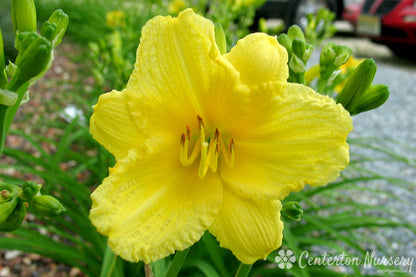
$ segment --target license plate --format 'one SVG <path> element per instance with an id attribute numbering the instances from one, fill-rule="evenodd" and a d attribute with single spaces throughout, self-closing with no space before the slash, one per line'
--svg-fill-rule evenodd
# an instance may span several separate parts
<path id="1" fill-rule="evenodd" d="M 374 36 L 380 36 L 381 34 L 381 21 L 379 17 L 371 15 L 362 15 L 358 17 L 357 28 L 357 32 L 358 34 Z"/>

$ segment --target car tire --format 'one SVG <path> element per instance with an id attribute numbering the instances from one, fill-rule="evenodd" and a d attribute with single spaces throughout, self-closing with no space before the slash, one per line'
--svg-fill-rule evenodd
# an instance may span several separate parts
<path id="1" fill-rule="evenodd" d="M 306 14 L 311 13 L 316 13 L 319 9 L 324 8 L 328 9 L 338 15 L 338 9 L 341 7 L 338 7 L 337 0 L 292 0 L 288 2 L 287 12 L 284 17 L 284 20 L 287 28 L 294 24 L 299 25 L 303 30 L 307 24 Z"/>

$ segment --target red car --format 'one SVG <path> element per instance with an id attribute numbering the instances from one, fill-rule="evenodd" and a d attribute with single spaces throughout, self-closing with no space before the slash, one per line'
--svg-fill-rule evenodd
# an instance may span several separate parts
<path id="1" fill-rule="evenodd" d="M 361 4 L 348 6 L 344 9 L 343 18 L 351 22 L 355 27 L 358 35 L 368 37 L 375 42 L 387 45 L 398 56 L 416 58 L 416 0 L 364 0 Z"/>

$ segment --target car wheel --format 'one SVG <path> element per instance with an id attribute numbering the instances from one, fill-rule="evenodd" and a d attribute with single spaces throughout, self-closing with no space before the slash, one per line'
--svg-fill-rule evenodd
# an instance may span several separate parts
<path id="1" fill-rule="evenodd" d="M 332 12 L 337 13 L 338 9 L 336 0 L 291 0 L 288 6 L 287 12 L 284 19 L 286 26 L 289 27 L 294 24 L 299 25 L 303 30 L 307 25 L 307 19 L 306 15 L 310 13 L 317 13 L 319 9 L 324 8 L 328 9 Z"/>

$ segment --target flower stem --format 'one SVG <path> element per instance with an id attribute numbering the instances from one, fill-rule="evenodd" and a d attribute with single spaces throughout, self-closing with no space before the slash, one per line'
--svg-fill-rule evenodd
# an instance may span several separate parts
<path id="1" fill-rule="evenodd" d="M 241 263 L 235 275 L 235 277 L 247 277 L 250 272 L 253 265 L 251 264 L 249 265 Z"/>
<path id="2" fill-rule="evenodd" d="M 112 276 L 117 260 L 117 257 L 107 245 L 106 250 L 105 248 L 104 260 L 102 264 L 101 270 L 100 277 L 108 277 Z"/>
<path id="3" fill-rule="evenodd" d="M 176 253 L 170 266 L 165 276 L 166 277 L 176 277 L 178 274 L 189 252 L 191 248 L 190 246 L 189 248 L 182 251 Z"/>

